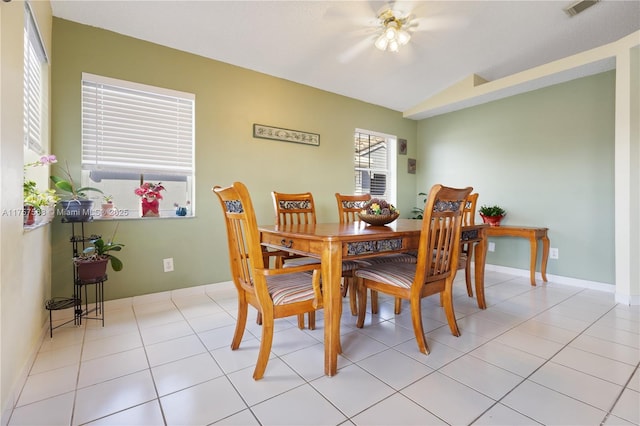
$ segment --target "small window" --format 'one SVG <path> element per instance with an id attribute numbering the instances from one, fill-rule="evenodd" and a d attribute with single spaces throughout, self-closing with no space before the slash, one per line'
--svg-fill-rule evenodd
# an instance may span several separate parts
<path id="1" fill-rule="evenodd" d="M 188 208 L 188 215 L 194 215 L 193 183 L 194 177 L 194 117 L 195 95 L 188 93 L 82 73 L 82 169 L 83 185 L 99 188 L 107 195 L 113 195 L 115 212 L 137 218 L 140 200 L 133 191 L 143 182 L 161 183 L 167 189 L 162 192 L 163 199 L 160 204 L 160 216 L 176 216 L 175 204 Z"/>
<path id="2" fill-rule="evenodd" d="M 23 104 L 24 112 L 23 117 L 24 143 L 25 147 L 39 154 L 43 153 L 43 125 L 46 109 L 45 95 L 46 95 L 44 78 L 46 66 L 48 62 L 41 38 L 29 5 L 25 2 L 24 45 L 24 85 Z"/>
<path id="3" fill-rule="evenodd" d="M 359 194 L 371 194 L 372 197 L 384 199 L 395 205 L 395 174 L 393 166 L 395 163 L 389 158 L 395 158 L 393 150 L 395 138 L 393 136 L 378 134 L 366 131 L 356 130 L 354 141 L 354 174 L 355 188 L 354 193 Z"/>

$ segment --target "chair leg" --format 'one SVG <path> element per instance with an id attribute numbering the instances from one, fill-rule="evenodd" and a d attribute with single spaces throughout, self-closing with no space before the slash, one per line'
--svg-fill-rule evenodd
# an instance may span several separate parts
<path id="1" fill-rule="evenodd" d="M 358 295 L 357 299 L 358 303 L 357 315 L 356 328 L 363 328 L 366 311 L 367 295 L 367 289 L 364 284 L 363 279 L 359 278 L 356 280 L 357 286 L 357 291 Z M 373 303 L 373 296 L 374 292 L 372 290 L 372 305 Z"/>
<path id="2" fill-rule="evenodd" d="M 263 320 L 261 339 L 258 358 L 253 375 L 254 380 L 260 380 L 263 376 L 268 362 L 272 344 L 273 336 L 274 320 L 272 315 L 267 315 Z"/>
<path id="3" fill-rule="evenodd" d="M 315 316 L 316 312 L 315 311 L 311 311 L 309 312 L 308 313 L 308 319 L 309 329 L 311 330 L 315 330 L 316 321 L 316 317 Z"/>
<path id="4" fill-rule="evenodd" d="M 420 352 L 427 355 L 429 354 L 429 349 L 425 338 L 421 314 L 421 299 L 417 297 L 413 297 L 410 301 L 411 309 L 412 322 L 415 336 L 418 347 Z"/>
<path id="5" fill-rule="evenodd" d="M 452 335 L 456 336 L 460 336 L 460 333 L 457 324 L 454 311 L 452 293 L 451 289 L 449 287 L 448 291 L 446 288 L 441 294 L 441 299 L 443 302 L 445 313 Z"/>
<path id="6" fill-rule="evenodd" d="M 258 311 L 256 319 L 256 324 L 261 325 L 262 325 L 262 316 L 261 312 Z"/>
<path id="7" fill-rule="evenodd" d="M 238 349 L 245 329 L 247 319 L 248 309 L 248 305 L 245 301 L 239 300 L 238 303 L 238 313 L 236 322 L 236 326 L 234 334 L 231 345 L 231 349 L 234 350 Z"/>
<path id="8" fill-rule="evenodd" d="M 401 312 L 402 303 L 402 299 L 400 298 L 395 298 L 395 304 L 394 313 L 396 314 L 400 314 Z"/>
<path id="9" fill-rule="evenodd" d="M 356 316 L 358 312 L 357 299 L 357 287 L 355 282 L 355 278 L 349 278 L 350 283 L 348 284 L 349 288 L 350 307 L 352 316 Z"/>
<path id="10" fill-rule="evenodd" d="M 298 314 L 297 316 L 298 322 L 298 326 L 300 330 L 304 329 L 305 327 L 304 314 Z"/>
<path id="11" fill-rule="evenodd" d="M 466 252 L 467 254 L 467 259 L 465 267 L 465 278 L 468 296 L 473 298 L 473 292 L 471 280 L 471 261 L 473 250 L 473 245 L 468 243 Z"/>
<path id="12" fill-rule="evenodd" d="M 377 314 L 378 312 L 378 295 L 377 291 L 371 290 L 371 310 L 372 314 Z"/>

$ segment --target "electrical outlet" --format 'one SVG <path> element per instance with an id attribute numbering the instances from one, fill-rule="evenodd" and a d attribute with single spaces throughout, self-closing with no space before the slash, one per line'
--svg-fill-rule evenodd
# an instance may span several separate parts
<path id="1" fill-rule="evenodd" d="M 549 258 L 552 259 L 558 259 L 559 257 L 559 252 L 558 248 L 550 248 L 549 251 Z"/>
<path id="2" fill-rule="evenodd" d="M 174 269 L 173 258 L 165 258 L 167 259 L 163 259 L 163 262 L 164 272 L 169 272 L 174 271 Z"/>
<path id="3" fill-rule="evenodd" d="M 495 252 L 495 242 L 489 242 L 488 245 L 488 251 L 491 252 Z"/>

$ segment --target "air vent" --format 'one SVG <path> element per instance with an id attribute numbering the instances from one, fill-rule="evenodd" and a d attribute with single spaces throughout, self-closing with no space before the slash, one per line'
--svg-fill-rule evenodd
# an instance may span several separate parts
<path id="1" fill-rule="evenodd" d="M 581 0 L 564 9 L 565 12 L 570 16 L 574 16 L 580 13 L 599 2 L 601 0 Z"/>

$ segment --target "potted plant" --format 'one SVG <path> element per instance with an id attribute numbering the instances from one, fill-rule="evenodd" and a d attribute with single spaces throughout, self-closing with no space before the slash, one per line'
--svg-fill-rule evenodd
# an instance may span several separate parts
<path id="1" fill-rule="evenodd" d="M 23 170 L 25 174 L 23 181 L 24 225 L 32 225 L 36 223 L 44 222 L 47 217 L 53 217 L 54 212 L 53 207 L 60 200 L 53 189 L 39 190 L 35 181 L 26 177 L 27 168 L 32 167 L 48 165 L 56 162 L 55 156 L 44 155 L 37 161 L 31 163 L 25 164 Z"/>
<path id="2" fill-rule="evenodd" d="M 53 175 L 49 178 L 53 181 L 56 188 L 66 194 L 67 199 L 61 201 L 64 219 L 69 222 L 79 222 L 88 221 L 92 215 L 93 200 L 88 199 L 86 192 L 91 191 L 97 192 L 101 194 L 103 193 L 100 189 L 91 187 L 77 187 L 69 171 L 68 165 L 65 161 L 65 167 L 63 170 L 65 177 L 61 177 Z"/>
<path id="3" fill-rule="evenodd" d="M 107 219 L 113 218 L 114 216 L 115 211 L 113 201 L 113 196 L 111 195 L 104 195 L 103 198 L 103 202 L 101 205 L 101 217 Z"/>
<path id="4" fill-rule="evenodd" d="M 414 207 L 412 210 L 413 215 L 413 219 L 423 219 L 424 213 L 424 209 L 419 207 Z M 428 194 L 424 193 L 425 192 L 421 192 L 417 195 L 423 197 L 423 205 L 426 204 Z"/>
<path id="5" fill-rule="evenodd" d="M 112 254 L 112 252 L 121 251 L 125 244 L 113 242 L 117 229 L 117 225 L 111 238 L 106 242 L 100 237 L 89 240 L 93 244 L 85 248 L 80 256 L 74 258 L 77 274 L 77 278 L 82 281 L 89 282 L 102 280 L 106 275 L 107 263 L 110 262 L 111 266 L 114 271 L 121 271 L 123 268 L 123 262 L 117 257 Z"/>
<path id="6" fill-rule="evenodd" d="M 174 203 L 174 207 L 176 207 L 176 212 L 175 212 L 177 216 L 186 216 L 187 214 L 187 209 L 190 204 L 190 201 L 186 201 L 186 206 L 180 206 L 180 204 L 178 203 Z"/>
<path id="7" fill-rule="evenodd" d="M 484 223 L 487 223 L 491 226 L 499 226 L 501 221 L 506 214 L 506 211 L 501 207 L 497 205 L 490 206 L 486 205 L 482 205 L 479 210 L 480 215 L 482 218 Z"/>
<path id="8" fill-rule="evenodd" d="M 141 210 L 142 208 L 141 217 L 160 217 L 159 208 L 159 200 L 164 199 L 160 192 L 166 190 L 160 181 L 156 184 L 149 182 L 143 182 L 143 178 L 141 175 L 141 183 L 139 187 L 134 190 L 135 194 L 141 197 Z"/>

